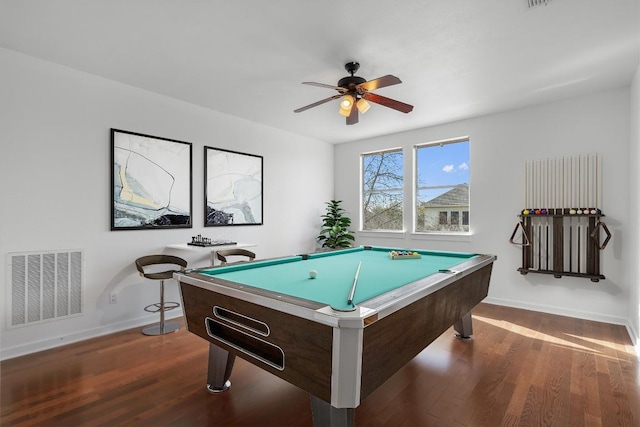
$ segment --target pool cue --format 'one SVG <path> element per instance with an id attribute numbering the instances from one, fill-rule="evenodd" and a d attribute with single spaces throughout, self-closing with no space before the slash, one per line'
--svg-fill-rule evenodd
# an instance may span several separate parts
<path id="1" fill-rule="evenodd" d="M 551 169 L 551 173 L 552 175 L 550 179 L 551 184 L 550 185 L 552 195 L 551 199 L 552 201 L 551 206 L 553 206 L 553 212 L 555 215 L 555 208 L 557 205 L 557 191 L 556 187 L 557 183 L 556 172 L 556 163 L 554 158 L 552 162 L 550 159 L 551 164 L 550 169 Z"/>
<path id="2" fill-rule="evenodd" d="M 569 159 L 569 172 L 568 176 L 569 180 L 569 215 L 570 213 L 569 220 L 569 271 L 572 272 L 573 247 L 572 229 L 573 231 L 572 217 L 573 219 L 572 212 L 576 211 L 571 207 L 573 204 L 573 164 L 574 160 L 572 156 Z"/>
<path id="3" fill-rule="evenodd" d="M 580 154 L 578 157 L 578 186 L 577 201 L 578 205 L 577 212 L 580 216 L 582 213 L 582 208 L 579 207 L 582 201 L 581 199 L 582 195 L 582 157 Z M 578 218 L 577 233 L 577 272 L 580 273 L 581 267 L 581 236 L 582 226 L 581 228 L 582 218 L 580 217 Z"/>
<path id="4" fill-rule="evenodd" d="M 530 210 L 533 211 L 535 210 L 534 203 L 535 205 L 534 194 L 534 184 L 535 186 L 534 170 L 533 161 L 529 162 L 530 180 L 530 188 L 531 190 L 530 195 L 531 199 Z M 530 212 L 530 214 L 534 214 L 534 212 Z"/>
<path id="5" fill-rule="evenodd" d="M 524 179 L 524 203 L 523 212 L 528 211 L 527 207 L 528 195 L 528 165 L 526 161 L 525 160 Z"/>
<path id="6" fill-rule="evenodd" d="M 562 218 L 561 216 L 562 226 L 562 241 L 563 263 L 563 271 L 564 269 L 564 249 L 565 235 L 564 228 L 565 218 L 564 218 L 566 202 L 566 197 L 565 199 L 566 194 L 565 190 L 566 185 L 565 178 L 565 159 L 563 155 L 562 159 L 561 176 L 561 210 Z"/>
<path id="7" fill-rule="evenodd" d="M 596 177 L 596 184 L 595 199 L 596 199 L 593 205 L 593 211 L 590 213 L 597 214 L 598 214 L 598 191 L 600 191 L 600 185 L 598 185 L 598 166 L 599 160 L 597 152 L 596 155 L 596 171 L 595 169 Z"/>
<path id="8" fill-rule="evenodd" d="M 547 158 L 546 165 L 546 181 L 545 185 L 546 189 L 546 212 L 545 225 L 545 229 L 546 237 L 545 235 L 546 257 L 546 270 L 549 270 L 549 217 L 550 211 L 549 204 L 550 194 L 549 165 L 549 158 Z"/>
<path id="9" fill-rule="evenodd" d="M 528 215 L 529 213 L 529 209 L 527 208 L 528 196 L 528 164 L 526 160 L 524 164 L 523 185 L 523 196 L 524 200 L 523 207 L 521 211 L 522 216 L 523 215 Z"/>
<path id="10" fill-rule="evenodd" d="M 590 198 L 590 186 L 591 182 L 590 171 L 590 155 L 588 154 L 585 161 L 585 200 L 586 204 L 582 214 L 588 215 L 590 212 L 589 204 Z"/>
<path id="11" fill-rule="evenodd" d="M 347 304 L 348 305 L 352 305 L 356 288 L 360 271 L 361 265 L 361 261 L 360 261 L 357 268 L 353 281 L 351 289 L 348 297 Z"/>
<path id="12" fill-rule="evenodd" d="M 538 207 L 535 212 L 540 215 L 542 210 L 541 205 L 542 207 L 542 158 L 538 162 Z M 538 270 L 542 269 L 541 259 L 542 260 L 541 256 L 542 242 L 541 243 L 542 237 L 542 222 L 540 217 L 538 219 Z"/>

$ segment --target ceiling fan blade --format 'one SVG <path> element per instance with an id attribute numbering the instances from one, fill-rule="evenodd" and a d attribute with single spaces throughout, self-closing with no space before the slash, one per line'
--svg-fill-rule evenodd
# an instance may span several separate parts
<path id="1" fill-rule="evenodd" d="M 299 113 L 320 105 L 338 98 L 342 97 L 342 94 L 339 94 L 316 102 L 300 108 L 294 110 L 294 113 Z"/>
<path id="2" fill-rule="evenodd" d="M 333 89 L 343 93 L 347 91 L 347 89 L 342 87 L 331 85 L 321 83 L 311 82 L 302 82 L 302 84 L 326 88 Z"/>
<path id="3" fill-rule="evenodd" d="M 408 113 L 413 110 L 413 106 L 396 100 L 375 94 L 376 93 L 366 92 L 361 96 L 366 100 L 391 108 L 404 113 Z"/>
<path id="4" fill-rule="evenodd" d="M 352 105 L 351 111 L 349 116 L 347 117 L 346 118 L 346 124 L 349 125 L 357 124 L 358 122 L 358 110 L 356 106 L 356 105 L 355 101 Z"/>
<path id="5" fill-rule="evenodd" d="M 356 90 L 362 89 L 365 91 L 370 91 L 389 86 L 402 83 L 400 79 L 392 75 L 385 75 L 385 76 L 372 80 L 362 83 L 356 86 Z"/>

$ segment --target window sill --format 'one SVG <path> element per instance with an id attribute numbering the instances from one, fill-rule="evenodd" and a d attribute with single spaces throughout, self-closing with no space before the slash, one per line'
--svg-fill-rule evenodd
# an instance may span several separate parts
<path id="1" fill-rule="evenodd" d="M 404 239 L 406 236 L 406 232 L 402 231 L 394 231 L 382 230 L 378 231 L 372 230 L 360 230 L 356 233 L 362 237 L 390 238 L 391 239 Z"/>
<path id="2" fill-rule="evenodd" d="M 472 237 L 472 233 L 444 233 L 411 233 L 411 238 L 417 240 L 447 241 L 462 242 L 470 242 Z"/>

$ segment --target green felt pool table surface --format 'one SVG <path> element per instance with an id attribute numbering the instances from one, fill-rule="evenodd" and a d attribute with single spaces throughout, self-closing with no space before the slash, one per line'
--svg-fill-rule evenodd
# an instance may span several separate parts
<path id="1" fill-rule="evenodd" d="M 422 258 L 408 259 L 391 259 L 389 252 L 397 249 L 385 247 L 373 247 L 367 246 L 313 254 L 246 263 L 201 270 L 198 273 L 242 284 L 327 305 L 338 310 L 346 310 L 350 308 L 347 302 L 359 262 L 361 266 L 353 302 L 357 304 L 444 270 L 454 269 L 456 265 L 477 256 L 477 254 L 416 250 Z M 317 278 L 312 279 L 309 274 L 310 270 L 317 270 Z"/>

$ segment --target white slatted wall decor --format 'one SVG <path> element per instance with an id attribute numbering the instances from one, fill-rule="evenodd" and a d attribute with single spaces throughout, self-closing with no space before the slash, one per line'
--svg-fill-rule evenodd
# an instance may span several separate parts
<path id="1" fill-rule="evenodd" d="M 29 325 L 83 314 L 83 253 L 79 250 L 64 250 L 62 251 L 52 251 L 17 253 L 9 253 L 7 259 L 10 281 L 8 304 L 8 327 Z"/>

